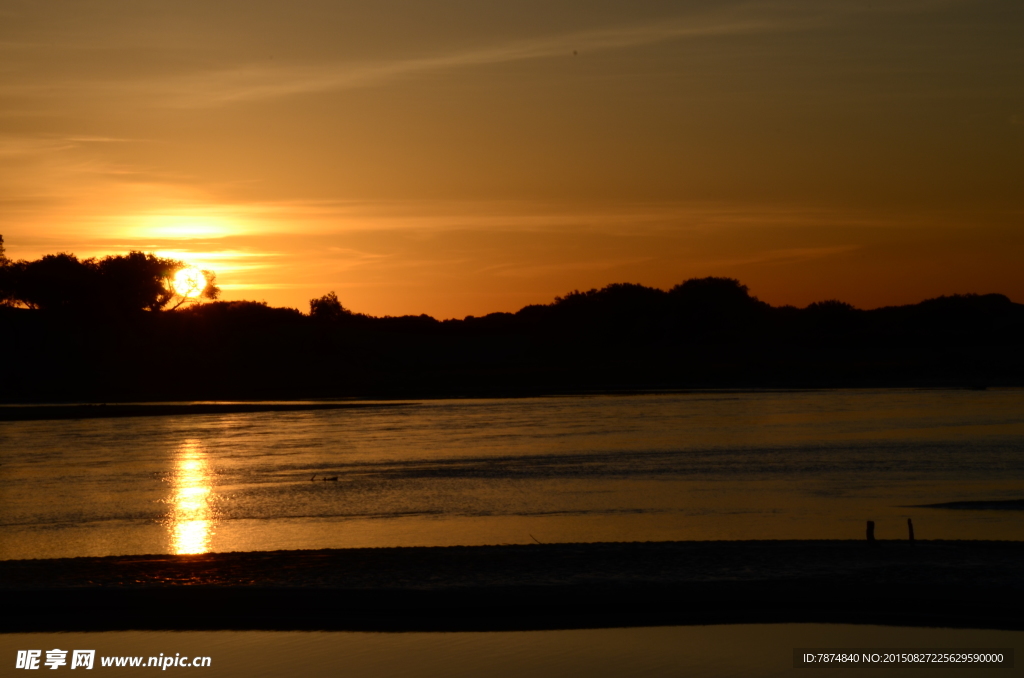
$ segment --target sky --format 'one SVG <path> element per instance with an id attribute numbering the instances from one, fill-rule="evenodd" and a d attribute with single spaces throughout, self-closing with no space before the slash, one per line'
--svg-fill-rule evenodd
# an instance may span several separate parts
<path id="1" fill-rule="evenodd" d="M 776 305 L 840 299 L 864 308 L 910 303 L 944 294 L 1001 292 L 1024 304 L 1024 4 L 1017 0 L 785 0 L 761 2 L 556 0 L 194 1 L 0 0 L 0 231 L 12 259 L 65 251 L 86 258 L 143 249 L 216 271 L 224 299 L 249 299 L 307 310 L 309 299 L 333 290 L 348 309 L 374 315 L 430 314 L 441 319 L 514 310 L 568 293 L 625 281 L 667 289 L 691 277 L 738 277 L 758 298 Z"/>

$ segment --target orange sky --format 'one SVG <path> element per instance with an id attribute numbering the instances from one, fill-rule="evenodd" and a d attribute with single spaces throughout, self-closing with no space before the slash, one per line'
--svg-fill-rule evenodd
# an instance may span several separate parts
<path id="1" fill-rule="evenodd" d="M 759 297 L 776 305 L 839 298 L 863 307 L 913 302 L 940 294 L 998 291 L 1024 303 L 1024 6 L 1018 0 L 963 2 L 949 0 L 725 2 L 473 2 L 392 0 L 388 2 L 18 2 L 0 4 L 0 228 L 11 256 L 29 258 L 63 250 L 87 257 L 142 248 L 215 269 L 227 299 L 257 299 L 307 310 L 309 298 L 335 289 L 347 308 L 376 315 L 426 312 L 441 318 L 512 310 L 568 292 L 622 281 L 667 287 L 693 276 L 737 276 Z"/>

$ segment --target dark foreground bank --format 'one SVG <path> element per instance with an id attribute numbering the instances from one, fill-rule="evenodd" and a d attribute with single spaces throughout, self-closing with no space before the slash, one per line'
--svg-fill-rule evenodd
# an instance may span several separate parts
<path id="1" fill-rule="evenodd" d="M 3 632 L 148 629 L 507 630 L 696 624 L 808 622 L 1024 629 L 1024 542 L 941 541 L 895 542 L 809 541 L 566 544 L 258 552 L 179 556 L 159 555 L 0 562 L 0 595 L 4 600 Z"/>

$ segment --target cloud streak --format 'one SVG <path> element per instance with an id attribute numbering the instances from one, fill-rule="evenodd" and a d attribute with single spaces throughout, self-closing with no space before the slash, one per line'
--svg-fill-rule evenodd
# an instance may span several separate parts
<path id="1" fill-rule="evenodd" d="M 181 108 L 202 108 L 321 92 L 349 90 L 374 86 L 407 77 L 477 67 L 557 57 L 571 57 L 575 51 L 582 55 L 637 47 L 678 40 L 805 29 L 837 21 L 841 17 L 867 10 L 856 3 L 831 3 L 782 2 L 727 5 L 712 12 L 646 24 L 567 32 L 562 34 L 513 40 L 485 47 L 402 59 L 285 65 L 247 64 L 202 72 L 143 79 L 70 79 L 56 86 L 53 81 L 9 83 L 0 90 L 9 95 L 34 97 L 126 94 L 145 97 L 158 105 Z M 887 7 L 887 11 L 897 11 L 908 4 L 896 2 Z"/>
<path id="2" fill-rule="evenodd" d="M 405 77 L 458 69 L 571 55 L 575 52 L 605 51 L 647 45 L 681 38 L 715 36 L 763 31 L 771 27 L 770 21 L 750 19 L 692 25 L 658 25 L 575 33 L 538 39 L 516 41 L 492 47 L 449 54 L 384 62 L 336 64 L 308 67 L 299 66 L 275 68 L 253 66 L 186 77 L 168 85 L 166 104 L 184 107 L 201 107 L 327 91 L 336 91 L 368 87 Z"/>
<path id="3" fill-rule="evenodd" d="M 620 50 L 680 40 L 804 30 L 838 23 L 856 15 L 921 11 L 940 5 L 955 4 L 955 0 L 895 0 L 882 7 L 869 7 L 859 2 L 810 2 L 793 0 L 778 2 L 723 4 L 713 11 L 645 24 L 573 31 L 553 35 L 522 38 L 476 48 L 404 58 L 368 60 L 329 61 L 275 65 L 259 62 L 178 74 L 162 73 L 154 76 L 47 78 L 44 83 L 34 78 L 10 79 L 0 85 L 0 94 L 16 99 L 93 98 L 108 101 L 113 97 L 169 108 L 199 109 L 324 92 L 335 92 L 378 86 L 406 78 L 435 73 L 518 62 Z M 31 52 L 64 47 L 60 45 L 6 43 L 0 42 L 0 50 Z"/>

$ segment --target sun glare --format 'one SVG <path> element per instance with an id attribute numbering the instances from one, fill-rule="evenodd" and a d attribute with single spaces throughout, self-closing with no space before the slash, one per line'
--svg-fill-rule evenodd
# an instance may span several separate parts
<path id="1" fill-rule="evenodd" d="M 189 298 L 198 297 L 207 286 L 207 280 L 201 271 L 193 267 L 180 269 L 175 276 L 173 282 L 173 287 L 175 292 L 182 297 Z"/>
<path id="2" fill-rule="evenodd" d="M 150 214 L 146 215 L 132 215 L 125 227 L 129 236 L 166 239 L 218 238 L 242 234 L 247 230 L 232 218 L 206 214 Z"/>

